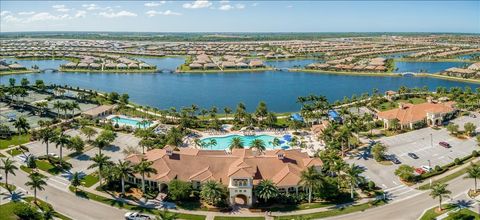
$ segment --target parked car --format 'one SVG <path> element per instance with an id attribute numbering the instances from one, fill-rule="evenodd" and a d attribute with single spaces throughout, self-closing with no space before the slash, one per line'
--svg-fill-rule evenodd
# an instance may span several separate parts
<path id="1" fill-rule="evenodd" d="M 414 153 L 408 153 L 408 156 L 412 158 L 413 159 L 418 159 L 419 157 Z"/>
<path id="2" fill-rule="evenodd" d="M 420 167 L 426 172 L 431 172 L 433 169 L 429 166 L 424 165 Z"/>
<path id="3" fill-rule="evenodd" d="M 390 156 L 390 161 L 391 161 L 395 164 L 401 164 L 401 161 L 396 157 L 397 156 L 393 154 L 391 155 Z"/>
<path id="4" fill-rule="evenodd" d="M 152 219 L 148 216 L 137 212 L 127 212 L 125 215 L 125 219 L 128 220 L 149 220 Z"/>
<path id="5" fill-rule="evenodd" d="M 439 142 L 439 145 L 445 148 L 450 148 L 451 146 L 449 143 L 445 142 L 441 141 L 443 142 Z"/>
<path id="6" fill-rule="evenodd" d="M 416 168 L 415 171 L 418 175 L 424 174 L 426 171 L 422 168 Z"/>
<path id="7" fill-rule="evenodd" d="M 48 156 L 51 157 L 55 158 L 59 158 L 57 154 L 55 153 L 48 153 Z"/>

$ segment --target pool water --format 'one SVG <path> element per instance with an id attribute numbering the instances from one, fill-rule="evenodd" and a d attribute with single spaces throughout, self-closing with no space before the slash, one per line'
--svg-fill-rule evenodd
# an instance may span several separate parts
<path id="1" fill-rule="evenodd" d="M 111 119 L 114 123 L 114 124 L 125 125 L 131 126 L 137 128 L 147 128 L 151 126 L 152 124 L 152 122 L 149 122 L 145 124 L 141 124 L 141 121 L 139 120 L 127 118 L 121 117 L 119 117 L 118 116 Z"/>
<path id="2" fill-rule="evenodd" d="M 205 143 L 209 143 L 209 141 L 213 139 L 218 143 L 214 146 L 210 146 L 204 149 L 215 150 L 223 150 L 228 149 L 231 142 L 233 138 L 238 137 L 241 139 L 245 148 L 249 148 L 250 145 L 253 140 L 258 139 L 262 140 L 265 144 L 267 150 L 278 149 L 286 149 L 286 146 L 282 146 L 286 144 L 286 142 L 283 138 L 279 137 L 279 139 L 282 144 L 279 146 L 273 146 L 273 144 L 272 143 L 275 137 L 274 136 L 266 135 L 245 136 L 241 135 L 228 135 L 230 136 L 213 137 L 205 138 L 201 140 L 201 141 Z"/>

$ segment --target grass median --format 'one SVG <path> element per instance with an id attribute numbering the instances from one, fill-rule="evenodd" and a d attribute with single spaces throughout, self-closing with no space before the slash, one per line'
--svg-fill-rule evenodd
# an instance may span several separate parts
<path id="1" fill-rule="evenodd" d="M 283 216 L 275 217 L 276 220 L 287 220 L 299 218 L 310 219 L 323 218 L 330 217 L 352 213 L 362 211 L 364 211 L 370 208 L 381 206 L 387 203 L 383 200 L 378 200 L 376 201 L 348 206 L 343 208 L 339 208 L 315 213 L 308 214 L 298 215 Z"/>

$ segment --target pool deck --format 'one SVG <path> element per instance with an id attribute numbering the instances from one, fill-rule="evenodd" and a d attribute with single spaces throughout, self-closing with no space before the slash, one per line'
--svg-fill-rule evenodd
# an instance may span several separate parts
<path id="1" fill-rule="evenodd" d="M 307 153 L 311 156 L 314 156 L 317 151 L 324 149 L 325 146 L 319 141 L 317 139 L 311 132 L 304 131 L 302 135 L 297 136 L 299 140 L 305 142 L 307 148 L 301 150 Z M 223 132 L 215 131 L 200 131 L 196 130 L 196 133 L 200 135 L 200 139 L 210 138 L 215 137 L 223 137 L 233 135 L 239 135 L 244 136 L 244 131 L 240 130 L 234 131 L 230 131 L 228 130 Z M 288 134 L 291 135 L 294 130 L 272 130 L 274 131 L 268 130 L 255 130 L 251 132 L 253 132 L 256 136 L 265 135 L 276 137 L 281 139 L 284 135 Z M 195 144 L 194 138 L 190 137 L 186 137 L 183 142 L 189 147 L 197 149 L 203 149 Z M 301 149 L 298 147 L 293 147 L 291 145 L 289 149 Z M 227 148 L 224 150 L 229 151 L 229 149 Z"/>
<path id="2" fill-rule="evenodd" d="M 107 120 L 112 121 L 112 119 L 117 117 L 126 119 L 130 120 L 134 120 L 139 122 L 147 119 L 132 117 L 131 117 L 123 115 L 110 115 L 106 117 Z M 138 126 L 134 126 L 130 124 L 120 122 L 116 122 L 118 125 L 123 126 L 129 126 L 133 128 L 134 129 L 138 128 Z M 148 120 L 152 123 L 150 125 L 145 127 L 146 128 L 154 127 L 158 125 L 160 123 L 157 121 L 152 121 Z"/>

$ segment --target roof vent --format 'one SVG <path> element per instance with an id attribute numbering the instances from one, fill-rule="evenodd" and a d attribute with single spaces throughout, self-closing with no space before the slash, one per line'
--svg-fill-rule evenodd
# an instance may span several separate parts
<path id="1" fill-rule="evenodd" d="M 285 157 L 283 151 L 282 153 L 278 153 L 277 156 L 279 160 L 283 160 Z"/>

